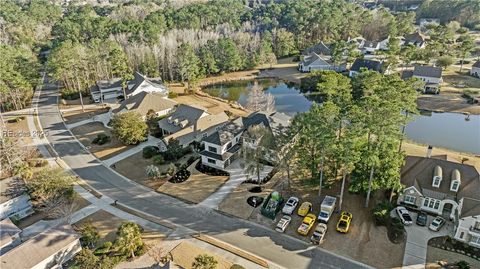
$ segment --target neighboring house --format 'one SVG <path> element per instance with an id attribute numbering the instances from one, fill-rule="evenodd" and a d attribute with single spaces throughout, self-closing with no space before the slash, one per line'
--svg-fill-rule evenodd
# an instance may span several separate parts
<path id="1" fill-rule="evenodd" d="M 331 46 L 326 44 L 322 41 L 316 45 L 310 47 L 306 49 L 301 53 L 304 55 L 308 55 L 312 53 L 317 53 L 315 54 L 326 56 L 330 56 L 331 54 Z"/>
<path id="2" fill-rule="evenodd" d="M 138 72 L 135 72 L 133 80 L 127 82 L 125 93 L 127 98 L 131 97 L 141 92 L 157 92 L 166 95 L 168 94 L 168 90 L 162 82 L 161 78 L 148 78 Z M 124 94 L 122 87 L 122 82 L 121 78 L 113 78 L 115 79 L 97 81 L 96 85 L 91 89 L 91 95 L 94 102 L 103 102 L 106 100 L 110 100 L 119 98 L 123 96 Z"/>
<path id="3" fill-rule="evenodd" d="M 155 113 L 156 116 L 164 116 L 170 113 L 178 103 L 170 99 L 162 93 L 154 92 L 141 92 L 123 101 L 120 106 L 112 111 L 113 115 L 114 114 L 130 111 L 138 112 L 142 117 L 144 121 L 149 113 Z"/>
<path id="4" fill-rule="evenodd" d="M 475 77 L 480 78 L 480 61 L 476 61 L 472 66 L 471 70 L 470 71 L 470 75 Z"/>
<path id="5" fill-rule="evenodd" d="M 195 106 L 180 104 L 169 115 L 158 122 L 159 128 L 161 129 L 163 136 L 162 142 L 163 140 L 164 145 L 160 145 L 160 150 L 165 151 L 170 139 L 178 140 L 181 145 L 185 147 L 195 141 L 199 141 L 211 134 L 226 123 L 229 119 L 226 113 L 222 112 L 218 114 L 211 114 L 207 112 L 207 109 L 199 106 Z"/>
<path id="6" fill-rule="evenodd" d="M 80 236 L 75 233 L 69 224 L 49 229 L 24 242 L 3 254 L 0 258 L 2 268 L 29 268 L 36 269 L 59 268 L 81 250 L 81 246 L 79 240 Z"/>
<path id="7" fill-rule="evenodd" d="M 401 171 L 401 183 L 405 185 L 405 189 L 399 196 L 397 202 L 410 208 L 425 211 L 437 215 L 443 216 L 453 221 L 455 225 L 454 235 L 455 239 L 463 241 L 473 246 L 480 247 L 480 176 L 475 167 L 448 160 L 446 156 L 435 156 L 431 158 L 426 157 L 406 156 L 406 162 Z"/>
<path id="8" fill-rule="evenodd" d="M 355 45 L 360 52 L 362 48 L 363 48 L 366 41 L 363 37 L 357 37 L 353 38 L 349 38 L 347 41 L 348 44 L 355 44 Z"/>
<path id="9" fill-rule="evenodd" d="M 425 93 L 431 93 L 438 94 L 440 91 L 440 83 L 442 83 L 442 67 L 426 66 L 419 66 L 415 66 L 413 71 L 407 71 L 402 74 L 402 78 L 407 79 L 411 77 L 417 78 L 425 83 L 423 91 Z"/>
<path id="10" fill-rule="evenodd" d="M 282 126 L 288 126 L 290 119 L 287 115 L 280 113 L 267 114 L 262 112 L 255 112 L 246 117 L 240 117 L 226 124 L 210 135 L 203 140 L 204 147 L 205 149 L 200 153 L 202 160 L 202 164 L 220 169 L 224 169 L 230 165 L 234 160 L 240 157 L 242 146 L 256 146 L 256 141 L 252 141 L 247 134 L 250 127 L 260 125 L 267 128 L 275 135 L 282 132 Z M 267 161 L 274 161 L 271 159 Z"/>
<path id="11" fill-rule="evenodd" d="M 376 53 L 376 51 L 380 50 L 380 43 L 375 41 L 365 41 L 362 47 L 361 46 L 362 53 L 368 55 L 372 55 Z"/>
<path id="12" fill-rule="evenodd" d="M 388 67 L 384 67 L 387 66 L 382 62 L 374 60 L 363 59 L 357 58 L 352 65 L 349 72 L 349 77 L 353 77 L 357 74 L 363 69 L 375 71 L 381 73 L 385 73 Z"/>
<path id="13" fill-rule="evenodd" d="M 0 220 L 8 218 L 12 218 L 19 219 L 23 218 L 33 213 L 32 204 L 31 204 L 29 195 L 26 192 L 26 188 L 23 180 L 17 177 L 11 177 L 1 180 L 0 181 Z"/>
<path id="14" fill-rule="evenodd" d="M 1 221 L 0 222 L 0 255 L 2 255 L 9 250 L 20 243 L 21 239 L 20 238 L 20 233 L 23 231 L 17 227 L 9 218 L 7 218 Z"/>
<path id="15" fill-rule="evenodd" d="M 329 61 L 317 54 L 313 52 L 308 55 L 303 57 L 305 58 L 299 63 L 299 71 L 304 72 L 310 72 L 316 70 L 331 70 L 339 72 L 347 70 L 346 69 L 346 65 L 344 64 L 335 65 Z"/>
<path id="16" fill-rule="evenodd" d="M 403 45 L 407 46 L 408 45 L 412 45 L 418 48 L 424 48 L 426 47 L 427 37 L 424 35 L 418 32 L 416 32 L 405 36 Z"/>

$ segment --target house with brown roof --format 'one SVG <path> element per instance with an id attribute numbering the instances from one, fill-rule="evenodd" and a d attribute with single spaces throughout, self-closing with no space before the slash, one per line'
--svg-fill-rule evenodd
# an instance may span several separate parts
<path id="1" fill-rule="evenodd" d="M 224 112 L 216 114 L 210 114 L 205 107 L 180 104 L 166 117 L 157 122 L 162 132 L 164 145 L 160 145 L 160 150 L 165 151 L 168 144 L 171 139 L 176 139 L 182 147 L 186 147 L 196 140 L 198 142 L 215 132 L 226 123 L 229 119 L 228 115 Z"/>
<path id="2" fill-rule="evenodd" d="M 68 225 L 62 225 L 47 230 L 29 239 L 0 256 L 0 268 L 31 268 L 35 269 L 56 268 L 61 268 L 61 265 L 68 261 L 77 253 L 82 249 L 79 240 L 80 236 Z"/>
<path id="3" fill-rule="evenodd" d="M 480 177 L 479 173 L 475 167 L 446 159 L 445 156 L 435 156 L 431 158 L 425 157 L 407 156 L 405 164 L 401 171 L 401 182 L 406 186 L 396 202 L 411 209 L 424 211 L 432 214 L 439 215 L 451 220 L 455 223 L 454 237 L 458 240 L 463 241 L 473 246 L 480 247 Z"/>
<path id="4" fill-rule="evenodd" d="M 132 111 L 136 112 L 141 115 L 143 120 L 146 120 L 147 116 L 151 113 L 158 117 L 167 115 L 172 111 L 177 103 L 174 101 L 168 98 L 165 94 L 156 92 L 141 92 L 123 101 L 118 108 L 112 110 L 113 114 L 121 113 L 125 112 Z"/>

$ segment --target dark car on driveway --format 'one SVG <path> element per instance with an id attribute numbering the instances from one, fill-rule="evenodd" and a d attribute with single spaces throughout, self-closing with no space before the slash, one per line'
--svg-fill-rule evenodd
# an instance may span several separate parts
<path id="1" fill-rule="evenodd" d="M 416 224 L 420 226 L 426 226 L 427 222 L 427 214 L 423 212 L 419 212 L 416 219 Z"/>

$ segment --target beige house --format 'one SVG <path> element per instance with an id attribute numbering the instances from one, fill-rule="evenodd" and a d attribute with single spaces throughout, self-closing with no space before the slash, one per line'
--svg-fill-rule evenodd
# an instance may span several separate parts
<path id="1" fill-rule="evenodd" d="M 123 101 L 120 106 L 112 111 L 113 114 L 115 114 L 129 111 L 133 111 L 138 113 L 142 116 L 143 120 L 146 120 L 148 114 L 153 113 L 157 116 L 164 116 L 171 112 L 177 104 L 176 102 L 170 99 L 165 95 L 161 93 L 151 92 L 141 92 L 136 95 L 129 98 Z"/>
<path id="2" fill-rule="evenodd" d="M 401 172 L 401 181 L 405 188 L 399 197 L 397 202 L 411 209 L 424 211 L 436 215 L 442 216 L 453 221 L 455 225 L 454 238 L 480 248 L 480 176 L 475 167 L 448 160 L 446 156 L 435 156 L 431 158 L 411 156 L 407 156 L 405 164 Z"/>
<path id="3" fill-rule="evenodd" d="M 71 259 L 75 254 L 81 250 L 79 238 L 81 237 L 74 232 L 70 225 L 64 225 L 49 229 L 31 238 L 0 256 L 0 260 L 1 268 L 8 268 L 23 269 L 29 268 L 36 269 L 57 268 L 61 268 L 61 265 Z"/>

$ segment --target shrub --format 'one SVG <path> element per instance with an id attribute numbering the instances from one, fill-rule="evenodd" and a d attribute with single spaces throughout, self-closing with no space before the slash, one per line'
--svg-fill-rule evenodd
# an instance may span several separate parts
<path id="1" fill-rule="evenodd" d="M 28 161 L 28 165 L 31 167 L 46 167 L 44 166 L 48 165 L 48 160 L 42 159 L 31 159 L 29 160 Z"/>
<path id="2" fill-rule="evenodd" d="M 231 266 L 230 269 L 246 269 L 244 267 L 238 264 L 235 264 Z"/>
<path id="3" fill-rule="evenodd" d="M 96 255 L 100 255 L 107 254 L 109 253 L 111 248 L 113 245 L 113 243 L 109 241 L 108 241 L 106 242 L 105 242 L 98 248 L 94 251 L 95 256 Z"/>
<path id="4" fill-rule="evenodd" d="M 120 113 L 116 114 L 113 118 L 111 123 L 113 130 L 113 134 L 121 141 L 125 144 L 129 145 L 136 144 L 143 141 L 147 138 L 148 131 L 148 127 L 146 123 L 142 119 L 141 115 L 135 112 L 129 111 L 131 112 Z"/>
<path id="5" fill-rule="evenodd" d="M 174 98 L 178 97 L 178 93 L 171 91 L 168 93 L 168 97 L 170 98 Z"/>
<path id="6" fill-rule="evenodd" d="M 213 256 L 211 256 L 206 254 L 202 254 L 204 255 L 199 255 L 196 257 L 195 258 L 193 263 L 192 264 L 192 269 L 214 269 L 218 263 Z"/>
<path id="7" fill-rule="evenodd" d="M 148 159 L 149 159 L 156 155 L 158 151 L 155 147 L 151 146 L 147 146 L 143 148 L 143 153 L 142 151 L 143 158 Z"/>
<path id="8" fill-rule="evenodd" d="M 469 263 L 465 261 L 462 260 L 462 261 L 457 262 L 456 265 L 457 265 L 459 269 L 469 269 L 471 268 Z"/>
<path id="9" fill-rule="evenodd" d="M 78 91 L 71 89 L 65 88 L 60 91 L 60 93 L 62 98 L 66 100 L 74 100 L 79 98 L 80 96 Z"/>
<path id="10" fill-rule="evenodd" d="M 393 208 L 392 204 L 388 201 L 382 201 L 375 206 L 373 210 L 373 215 L 375 224 L 383 226 L 387 225 L 387 224 L 389 217 L 390 212 Z"/>
<path id="11" fill-rule="evenodd" d="M 106 136 L 108 135 L 101 133 L 103 134 L 98 134 L 96 138 L 94 139 L 93 139 L 92 143 L 95 144 L 101 145 L 105 144 L 110 141 L 110 136 Z"/>
<path id="12" fill-rule="evenodd" d="M 152 179 L 156 179 L 160 178 L 161 174 L 158 168 L 154 165 L 150 165 L 146 167 L 146 173 L 148 177 Z"/>
<path id="13" fill-rule="evenodd" d="M 155 156 L 154 156 L 152 160 L 154 164 L 159 165 L 161 165 L 165 163 L 164 157 L 161 155 L 157 155 Z"/>

